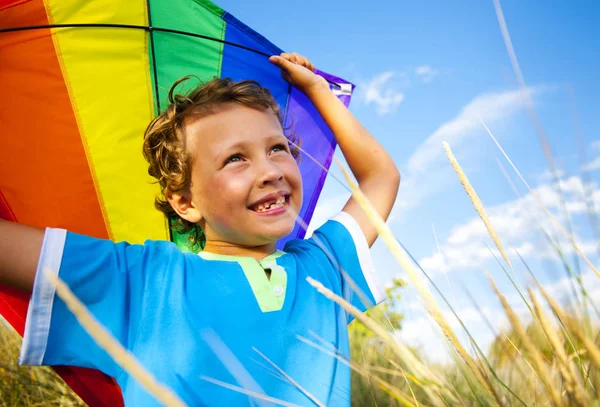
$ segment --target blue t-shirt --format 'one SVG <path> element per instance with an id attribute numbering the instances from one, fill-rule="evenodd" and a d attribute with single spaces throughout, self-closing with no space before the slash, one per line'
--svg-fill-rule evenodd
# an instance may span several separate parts
<path id="1" fill-rule="evenodd" d="M 115 378 L 121 387 L 126 406 L 153 406 L 159 403 L 104 352 L 83 329 L 56 294 L 41 270 L 55 271 L 103 325 L 163 384 L 169 387 L 191 406 L 217 406 L 274 405 L 267 402 L 222 386 L 226 384 L 299 405 L 314 406 L 304 390 L 326 406 L 350 406 L 350 369 L 331 354 L 337 350 L 346 358 L 349 352 L 347 325 L 351 318 L 341 307 L 321 294 L 305 280 L 311 277 L 362 310 L 384 298 L 376 278 L 366 240 L 355 220 L 343 212 L 317 230 L 310 239 L 289 241 L 285 248 L 261 260 L 203 253 L 199 255 L 183 253 L 172 243 L 163 241 L 147 241 L 143 246 L 92 238 L 56 229 L 48 229 L 45 236 L 28 313 L 20 363 L 30 365 L 69 365 L 96 368 Z M 270 279 L 266 276 L 265 269 L 270 269 Z M 354 284 L 359 288 L 360 295 L 353 288 Z"/>

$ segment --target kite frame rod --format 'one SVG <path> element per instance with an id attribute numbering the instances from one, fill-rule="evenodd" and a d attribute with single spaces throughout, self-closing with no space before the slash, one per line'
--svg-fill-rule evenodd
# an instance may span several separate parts
<path id="1" fill-rule="evenodd" d="M 54 28 L 110 28 L 133 29 L 143 30 L 149 32 L 155 31 L 175 34 L 198 38 L 209 40 L 237 47 L 263 56 L 270 57 L 271 55 L 263 52 L 243 45 L 217 38 L 185 31 L 166 28 L 138 25 L 119 24 L 97 23 L 75 23 L 71 24 L 62 24 L 40 25 L 4 28 L 0 29 L 0 34 L 5 33 Z"/>
<path id="2" fill-rule="evenodd" d="M 200 34 L 166 28 L 138 25 L 119 24 L 99 23 L 74 23 L 72 24 L 62 24 L 40 25 L 18 27 L 0 28 L 0 34 L 5 33 L 24 31 L 53 28 L 109 28 L 132 29 L 144 30 L 150 33 L 154 31 L 169 33 L 204 39 L 217 42 L 224 44 L 229 45 L 255 53 L 269 58 L 271 55 L 261 51 L 239 44 L 221 39 Z M 325 78 L 328 83 L 339 89 L 341 86 L 337 83 Z"/>

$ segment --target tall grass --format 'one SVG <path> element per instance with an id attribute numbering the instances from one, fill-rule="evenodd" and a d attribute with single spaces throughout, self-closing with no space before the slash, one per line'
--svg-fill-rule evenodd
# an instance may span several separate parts
<path id="1" fill-rule="evenodd" d="M 34 407 L 38 406 L 59 407 L 79 407 L 86 406 L 83 402 L 50 367 L 26 367 L 18 366 L 17 361 L 22 339 L 0 316 L 0 407 Z"/>
<path id="2" fill-rule="evenodd" d="M 573 286 L 573 298 L 569 300 L 570 309 L 563 308 L 537 281 L 532 273 L 536 285 L 535 290 L 529 287 L 526 293 L 511 278 L 512 265 L 487 215 L 484 207 L 448 146 L 444 144 L 449 159 L 477 212 L 481 217 L 490 235 L 508 266 L 509 270 L 500 264 L 529 309 L 529 315 L 518 315 L 490 277 L 491 285 L 508 317 L 510 328 L 505 332 L 499 334 L 486 355 L 474 344 L 477 365 L 474 369 L 470 359 L 464 357 L 461 349 L 447 332 L 448 327 L 434 315 L 436 306 L 425 296 L 426 306 L 448 339 L 448 346 L 454 357 L 455 364 L 439 368 L 453 386 L 447 390 L 460 398 L 463 405 L 518 405 L 589 406 L 600 405 L 600 331 L 594 321 L 598 321 L 598 298 L 590 298 L 579 273 L 569 281 Z M 526 94 L 528 111 L 536 129 L 560 199 L 565 218 L 569 219 L 552 154 L 541 124 L 538 118 L 514 49 L 499 0 L 493 0 L 499 24 L 511 63 L 519 84 Z M 484 123 L 484 127 L 533 196 L 548 218 L 567 239 L 592 272 L 600 278 L 600 273 L 574 241 L 570 223 L 563 227 L 532 190 Z M 354 186 L 353 195 L 369 215 L 375 225 L 379 225 L 380 233 L 392 235 Z M 407 273 L 411 274 L 402 263 L 400 249 L 391 239 L 384 239 Z M 571 270 L 558 245 L 549 239 L 567 269 Z M 368 363 L 378 364 L 384 363 L 388 357 L 376 357 Z M 404 385 L 400 379 L 394 382 L 400 390 Z M 353 328 L 352 337 L 357 342 L 357 333 Z M 473 341 L 462 320 L 461 325 Z M 596 219 L 596 212 L 589 214 L 591 219 Z M 432 400 L 421 399 L 423 403 L 429 404 Z M 538 295 L 544 298 L 544 303 L 538 299 Z"/>
<path id="3" fill-rule="evenodd" d="M 578 296 L 570 302 L 576 304 L 576 309 L 565 309 L 539 284 L 525 292 L 515 283 L 515 288 L 528 307 L 529 315 L 520 315 L 511 307 L 504 294 L 499 291 L 491 277 L 490 284 L 506 314 L 510 325 L 509 330 L 498 335 L 489 352 L 484 353 L 473 343 L 475 349 L 474 356 L 464 354 L 464 346 L 456 340 L 457 336 L 439 315 L 436 304 L 431 302 L 430 295 L 417 285 L 417 290 L 423 297 L 427 309 L 446 337 L 449 350 L 454 356 L 454 364 L 436 367 L 436 373 L 444 377 L 444 382 L 420 381 L 422 388 L 435 388 L 439 395 L 443 391 L 464 405 L 518 405 L 587 406 L 600 405 L 600 331 L 594 322 L 593 306 L 598 299 L 589 298 L 580 278 L 577 282 Z M 446 153 L 468 195 L 503 257 L 507 260 L 502 244 L 489 219 L 481 202 L 449 147 L 445 144 Z M 355 199 L 367 212 L 383 237 L 392 234 L 349 178 Z M 389 237 L 386 242 L 403 268 L 413 266 L 402 262 L 406 256 L 398 252 L 403 250 Z M 361 356 L 368 355 L 372 358 L 366 363 L 377 366 L 385 363 L 388 357 L 364 351 L 365 344 L 361 344 Z M 402 369 L 386 369 L 385 373 L 397 376 L 392 383 L 399 391 L 406 389 L 406 382 L 399 377 Z M 428 405 L 436 402 L 430 393 L 424 392 L 421 399 L 414 401 Z M 328 293 L 328 297 L 345 306 L 344 301 Z M 375 400 L 377 391 L 371 388 L 371 398 Z M 381 370 L 373 369 L 371 380 Z M 359 339 L 355 328 L 352 335 L 354 340 Z M 367 325 L 374 326 L 377 321 L 369 320 Z M 395 362 L 400 366 L 406 362 L 400 359 Z M 391 405 L 380 400 L 376 405 Z M 405 270 L 409 277 L 415 270 Z M 509 272 L 500 264 L 510 279 Z M 512 268 L 511 262 L 507 261 L 508 268 Z"/>

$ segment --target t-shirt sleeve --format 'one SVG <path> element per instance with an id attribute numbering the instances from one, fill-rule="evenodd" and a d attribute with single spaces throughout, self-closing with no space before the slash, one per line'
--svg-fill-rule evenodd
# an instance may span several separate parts
<path id="1" fill-rule="evenodd" d="M 309 240 L 311 244 L 323 251 L 332 267 L 323 268 L 333 274 L 328 277 L 329 281 L 338 282 L 341 284 L 332 284 L 330 288 L 360 310 L 364 311 L 370 307 L 381 302 L 385 299 L 385 292 L 375 270 L 369 247 L 365 237 L 358 224 L 351 215 L 341 212 L 318 229 Z"/>
<path id="2" fill-rule="evenodd" d="M 71 365 L 98 369 L 115 378 L 121 371 L 112 359 L 84 330 L 63 302 L 55 293 L 54 287 L 47 278 L 45 273 L 56 273 L 69 287 L 101 324 L 127 349 L 131 349 L 144 296 L 144 288 L 148 270 L 164 268 L 164 261 L 158 261 L 157 244 L 163 243 L 162 248 L 170 249 L 162 242 L 147 242 L 143 245 L 133 245 L 88 237 L 63 230 L 48 228 L 45 234 L 28 311 L 24 336 L 19 363 L 26 365 Z"/>

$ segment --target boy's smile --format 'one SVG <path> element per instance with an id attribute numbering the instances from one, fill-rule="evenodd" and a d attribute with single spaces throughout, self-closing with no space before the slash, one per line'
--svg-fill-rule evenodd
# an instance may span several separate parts
<path id="1" fill-rule="evenodd" d="M 190 196 L 191 204 L 190 221 L 199 222 L 205 234 L 208 250 L 214 245 L 230 244 L 246 248 L 264 246 L 273 252 L 277 240 L 289 234 L 294 227 L 295 219 L 302 204 L 302 182 L 297 163 L 290 152 L 287 139 L 275 114 L 269 109 L 259 110 L 232 103 L 217 107 L 214 113 L 185 125 L 186 149 L 192 156 Z"/>
<path id="2" fill-rule="evenodd" d="M 259 214 L 268 216 L 272 215 L 276 215 L 285 212 L 286 208 L 289 204 L 289 200 L 290 194 L 284 191 L 279 191 L 279 192 L 270 194 L 266 196 L 250 206 L 250 209 L 258 213 Z"/>

